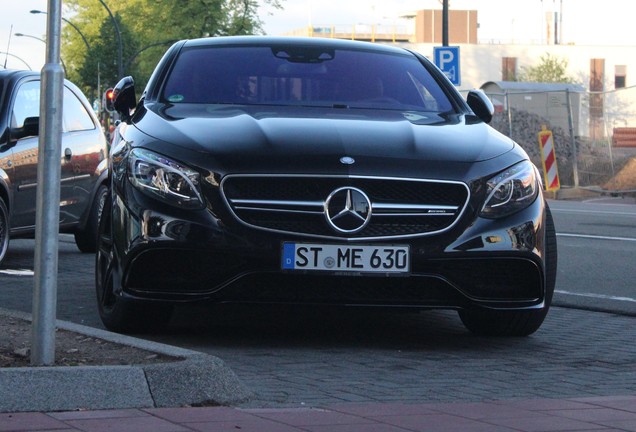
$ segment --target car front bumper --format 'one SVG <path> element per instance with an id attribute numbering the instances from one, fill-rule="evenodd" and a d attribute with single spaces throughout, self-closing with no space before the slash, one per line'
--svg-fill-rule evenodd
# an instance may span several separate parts
<path id="1" fill-rule="evenodd" d="M 282 244 L 287 241 L 307 241 L 307 238 L 263 231 L 236 223 L 226 214 L 216 214 L 208 209 L 191 211 L 160 205 L 129 187 L 125 203 L 122 199 L 114 199 L 113 235 L 121 279 L 120 295 L 140 300 L 191 301 L 207 300 L 218 302 L 318 304 L 432 308 L 457 308 L 531 309 L 543 307 L 545 300 L 545 203 L 541 195 L 526 209 L 502 219 L 487 219 L 465 215 L 466 220 L 444 234 L 394 240 L 389 243 L 409 246 L 411 267 L 408 275 L 294 271 L 282 270 Z M 359 241 L 360 244 L 387 244 L 381 241 Z"/>

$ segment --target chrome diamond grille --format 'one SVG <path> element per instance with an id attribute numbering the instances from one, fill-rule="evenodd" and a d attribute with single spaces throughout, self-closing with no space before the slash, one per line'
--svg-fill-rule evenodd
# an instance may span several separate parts
<path id="1" fill-rule="evenodd" d="M 399 238 L 433 234 L 449 229 L 458 219 L 465 208 L 469 198 L 468 188 L 464 183 L 443 181 L 369 177 L 305 176 L 229 175 L 222 181 L 221 189 L 226 202 L 237 219 L 247 225 L 265 230 L 314 237 L 341 239 L 347 238 L 352 239 Z M 353 234 L 336 232 L 328 223 L 325 214 L 325 201 L 332 192 L 343 187 L 351 187 L 364 191 L 371 201 L 372 213 L 369 224 L 360 231 Z"/>

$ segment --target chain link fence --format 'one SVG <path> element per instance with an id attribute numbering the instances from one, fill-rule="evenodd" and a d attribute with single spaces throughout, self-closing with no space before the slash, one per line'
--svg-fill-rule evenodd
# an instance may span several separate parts
<path id="1" fill-rule="evenodd" d="M 544 124 L 553 134 L 561 186 L 579 187 L 602 192 L 621 194 L 631 194 L 636 192 L 636 86 L 608 92 L 593 92 L 564 90 L 558 91 L 520 91 L 486 92 L 495 106 L 495 115 L 490 126 L 509 136 L 524 148 L 535 165 L 541 169 L 542 165 L 538 134 Z"/>

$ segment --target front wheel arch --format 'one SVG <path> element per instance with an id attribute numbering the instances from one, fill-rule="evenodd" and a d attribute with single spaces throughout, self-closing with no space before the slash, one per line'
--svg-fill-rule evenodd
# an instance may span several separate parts
<path id="1" fill-rule="evenodd" d="M 557 270 L 557 251 L 556 232 L 551 212 L 546 202 L 545 229 L 545 297 L 543 307 L 538 309 L 513 311 L 501 310 L 463 310 L 459 311 L 460 318 L 465 326 L 474 334 L 490 336 L 527 336 L 538 330 L 548 313 L 554 293 Z"/>
<path id="2" fill-rule="evenodd" d="M 5 203 L 4 197 L 0 196 L 0 264 L 6 255 L 8 248 L 10 236 L 10 223 L 8 206 Z"/>
<path id="3" fill-rule="evenodd" d="M 98 187 L 88 212 L 84 226 L 75 230 L 74 237 L 76 244 L 79 250 L 84 253 L 91 253 L 97 251 L 97 238 L 99 221 L 102 214 L 108 190 L 107 186 L 101 183 Z"/>
<path id="4" fill-rule="evenodd" d="M 121 293 L 121 272 L 118 264 L 112 232 L 112 200 L 111 193 L 109 190 L 105 197 L 105 201 L 97 232 L 97 244 L 95 276 L 96 297 L 99 315 L 105 327 L 111 331 L 123 333 L 146 333 L 161 329 L 167 325 L 171 318 L 174 306 L 170 303 L 146 302 L 124 298 Z"/>

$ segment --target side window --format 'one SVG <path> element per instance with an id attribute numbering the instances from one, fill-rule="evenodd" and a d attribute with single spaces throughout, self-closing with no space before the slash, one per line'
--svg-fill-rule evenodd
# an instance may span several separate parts
<path id="1" fill-rule="evenodd" d="M 63 106 L 63 131 L 68 132 L 95 129 L 95 125 L 91 117 L 84 106 L 74 93 L 66 87 L 64 87 Z"/>
<path id="2" fill-rule="evenodd" d="M 21 85 L 17 93 L 13 107 L 11 123 L 11 127 L 22 127 L 26 118 L 31 117 L 39 117 L 40 113 L 40 81 L 31 81 Z M 63 131 L 66 132 L 95 129 L 95 125 L 91 117 L 84 106 L 73 92 L 64 86 L 63 101 Z"/>
<path id="3" fill-rule="evenodd" d="M 40 103 L 40 81 L 30 81 L 21 85 L 18 90 L 14 103 L 12 112 L 11 127 L 22 127 L 24 124 L 24 120 L 29 117 L 39 117 Z"/>

